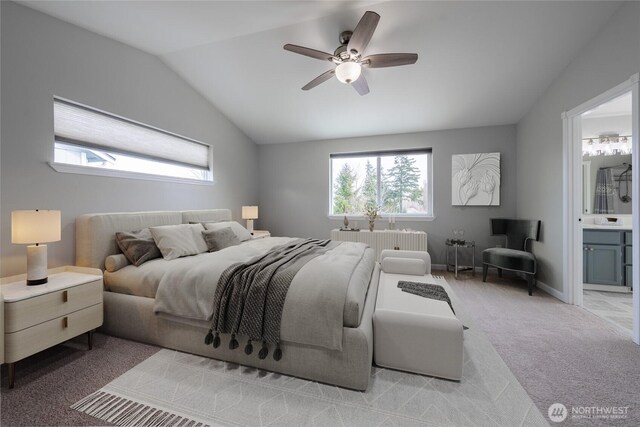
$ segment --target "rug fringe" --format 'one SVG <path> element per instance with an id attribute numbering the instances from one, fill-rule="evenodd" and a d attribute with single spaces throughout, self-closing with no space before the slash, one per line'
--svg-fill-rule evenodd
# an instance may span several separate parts
<path id="1" fill-rule="evenodd" d="M 165 409 L 156 407 L 138 402 L 100 390 L 99 390 L 82 399 L 71 406 L 72 409 L 82 412 L 99 419 L 119 426 L 128 427 L 138 426 L 153 427 L 210 427 L 209 425 L 197 420 L 189 418 L 177 413 L 170 412 Z"/>

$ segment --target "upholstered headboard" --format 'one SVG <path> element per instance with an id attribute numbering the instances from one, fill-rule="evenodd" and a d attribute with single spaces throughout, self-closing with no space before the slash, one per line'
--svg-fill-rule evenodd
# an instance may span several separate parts
<path id="1" fill-rule="evenodd" d="M 175 211 L 112 213 L 85 214 L 76 218 L 76 265 L 80 266 L 104 269 L 104 262 L 106 257 L 120 252 L 115 240 L 115 233 L 119 231 L 134 231 L 153 226 L 170 225 L 193 222 L 204 222 L 209 221 L 214 222 L 232 220 L 231 210 L 225 209 L 212 209 L 210 210 Z"/>

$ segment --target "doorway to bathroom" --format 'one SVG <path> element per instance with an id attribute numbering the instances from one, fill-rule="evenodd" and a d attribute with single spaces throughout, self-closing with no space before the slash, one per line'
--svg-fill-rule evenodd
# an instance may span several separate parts
<path id="1" fill-rule="evenodd" d="M 638 146 L 638 74 L 626 82 L 563 114 L 564 148 L 564 215 L 565 295 L 567 302 L 581 306 L 607 321 L 617 330 L 640 345 L 640 289 L 637 284 L 640 260 L 639 193 L 637 184 L 639 151 Z"/>
<path id="2" fill-rule="evenodd" d="M 583 292 L 583 307 L 608 322 L 621 333 L 632 337 L 633 329 L 633 254 L 632 169 L 632 91 L 621 95 L 581 114 L 582 188 L 583 270 L 582 274 Z"/>

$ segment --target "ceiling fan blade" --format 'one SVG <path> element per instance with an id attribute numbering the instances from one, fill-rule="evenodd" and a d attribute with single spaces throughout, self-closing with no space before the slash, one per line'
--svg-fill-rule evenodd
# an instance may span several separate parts
<path id="1" fill-rule="evenodd" d="M 414 64 L 418 60 L 418 55 L 414 53 L 390 53 L 386 54 L 376 54 L 365 57 L 362 61 L 362 66 L 370 68 L 377 68 L 390 67 Z"/>
<path id="2" fill-rule="evenodd" d="M 309 48 L 301 46 L 290 44 L 285 44 L 284 49 L 289 51 L 310 57 L 316 59 L 331 61 L 335 58 L 334 55 L 324 52 Z"/>
<path id="3" fill-rule="evenodd" d="M 359 78 L 355 81 L 351 83 L 351 84 L 357 92 L 361 95 L 365 95 L 369 93 L 369 89 L 368 84 L 364 76 L 364 74 L 361 74 Z"/>
<path id="4" fill-rule="evenodd" d="M 353 55 L 360 55 L 364 51 L 372 37 L 381 16 L 376 13 L 371 11 L 367 11 L 360 20 L 352 34 L 347 47 L 347 51 Z"/>
<path id="5" fill-rule="evenodd" d="M 335 69 L 331 69 L 320 75 L 314 79 L 302 88 L 302 90 L 309 90 L 315 87 L 329 79 L 333 76 L 335 75 Z"/>

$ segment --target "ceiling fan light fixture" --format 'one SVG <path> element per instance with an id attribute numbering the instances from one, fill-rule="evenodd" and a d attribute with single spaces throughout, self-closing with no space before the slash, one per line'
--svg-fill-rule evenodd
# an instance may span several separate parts
<path id="1" fill-rule="evenodd" d="M 329 58 L 336 66 L 320 75 L 302 87 L 302 90 L 307 91 L 330 79 L 335 75 L 340 82 L 352 86 L 360 96 L 370 93 L 366 77 L 362 72 L 362 67 L 371 68 L 383 68 L 415 64 L 418 58 L 418 53 L 391 53 L 362 56 L 366 49 L 373 35 L 381 15 L 372 11 L 366 11 L 353 31 L 342 31 L 339 38 L 341 45 L 331 54 L 314 49 L 291 44 L 285 44 L 284 49 L 298 54 L 325 61 Z"/>
<path id="2" fill-rule="evenodd" d="M 356 62 L 350 61 L 348 62 L 344 62 L 338 65 L 335 70 L 335 74 L 338 80 L 343 83 L 349 84 L 355 81 L 360 77 L 361 71 L 361 65 Z"/>

